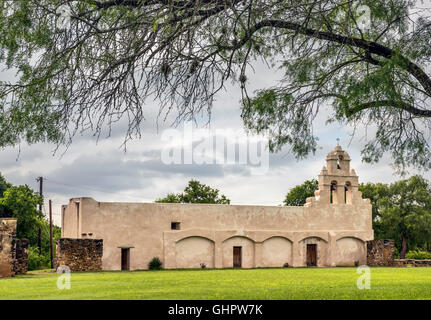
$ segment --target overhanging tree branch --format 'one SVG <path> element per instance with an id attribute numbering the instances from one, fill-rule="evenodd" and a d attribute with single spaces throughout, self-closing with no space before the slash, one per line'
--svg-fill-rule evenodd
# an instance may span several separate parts
<path id="1" fill-rule="evenodd" d="M 346 116 L 349 117 L 364 110 L 372 108 L 387 107 L 391 107 L 404 110 L 405 111 L 419 117 L 431 117 L 431 111 L 427 110 L 419 109 L 409 104 L 404 102 L 387 100 L 382 100 L 380 101 L 374 101 L 354 106 L 351 108 L 346 108 Z"/>
<path id="2" fill-rule="evenodd" d="M 410 11 L 414 6 L 409 0 L 390 1 L 366 0 L 372 13 L 369 28 L 361 29 L 359 0 L 192 0 L 0 0 L 0 60 L 19 70 L 19 79 L 14 83 L 0 82 L 0 146 L 12 145 L 24 140 L 30 143 L 49 141 L 59 144 L 69 143 L 77 132 L 91 130 L 98 137 L 118 121 L 125 119 L 127 123 L 125 141 L 140 134 L 148 99 L 159 101 L 159 117 L 165 119 L 174 112 L 176 116 L 172 123 L 194 119 L 197 114 L 210 113 L 215 95 L 230 80 L 240 86 L 245 102 L 242 107 L 242 118 L 247 128 L 268 135 L 273 146 L 291 145 L 294 155 L 300 158 L 317 149 L 317 140 L 313 133 L 312 123 L 322 104 L 329 106 L 328 121 L 338 121 L 343 124 L 367 123 L 377 126 L 375 139 L 364 148 L 365 161 L 379 158 L 390 149 L 397 164 L 408 163 L 430 168 L 431 149 L 424 134 L 431 126 L 431 82 L 429 72 L 431 61 L 429 18 L 421 19 L 416 25 Z M 253 63 L 261 59 L 269 66 L 283 69 L 276 87 L 259 90 L 254 97 L 247 94 Z M 60 10 L 65 3 L 72 14 L 66 27 L 62 24 Z"/>
<path id="3" fill-rule="evenodd" d="M 396 57 L 399 59 L 398 65 L 409 72 L 422 86 L 427 93 L 431 96 L 431 78 L 420 67 L 392 49 L 375 42 L 353 37 L 350 37 L 337 34 L 331 32 L 321 31 L 309 28 L 305 28 L 302 24 L 279 20 L 262 20 L 250 28 L 249 32 L 236 44 L 232 46 L 218 46 L 219 50 L 234 50 L 241 47 L 258 31 L 266 27 L 286 29 L 303 35 L 322 40 L 326 40 L 344 45 L 348 45 L 363 49 L 369 54 L 374 54 L 389 59 Z"/>

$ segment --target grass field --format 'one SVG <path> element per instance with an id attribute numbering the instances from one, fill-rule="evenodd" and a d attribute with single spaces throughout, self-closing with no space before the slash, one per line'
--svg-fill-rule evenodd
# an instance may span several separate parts
<path id="1" fill-rule="evenodd" d="M 46 271 L 33 272 L 13 278 L 0 278 L 0 299 L 431 299 L 431 268 L 381 268 L 371 268 L 371 288 L 367 290 L 359 290 L 356 285 L 357 280 L 360 275 L 356 273 L 356 268 L 296 268 L 197 270 L 167 270 L 159 271 L 103 272 L 71 273 L 71 290 L 59 290 L 56 285 L 59 274 Z"/>

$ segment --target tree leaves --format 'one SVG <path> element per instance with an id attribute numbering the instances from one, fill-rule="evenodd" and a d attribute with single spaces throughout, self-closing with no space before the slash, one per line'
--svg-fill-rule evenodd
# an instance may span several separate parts
<path id="1" fill-rule="evenodd" d="M 398 238 L 403 237 L 411 241 L 409 243 L 417 243 L 421 241 L 431 241 L 431 187 L 428 181 L 416 174 L 408 179 L 398 181 L 386 187 L 384 194 L 376 203 L 379 209 L 380 219 L 383 228 L 386 232 L 387 236 Z"/>
<path id="2" fill-rule="evenodd" d="M 41 196 L 26 185 L 21 186 L 13 186 L 4 191 L 3 197 L 0 200 L 0 206 L 4 206 L 12 213 L 12 217 L 17 218 L 17 234 L 18 238 L 26 238 L 30 240 L 32 245 L 36 245 L 37 233 L 37 229 L 43 225 L 43 213 L 36 209 L 38 205 L 42 203 L 43 200 Z"/>
<path id="3" fill-rule="evenodd" d="M 158 99 L 161 119 L 176 111 L 176 122 L 193 119 L 201 113 L 210 114 L 215 96 L 229 79 L 241 88 L 244 97 L 242 118 L 249 131 L 268 134 L 273 152 L 288 144 L 299 159 L 317 150 L 317 138 L 313 133 L 314 118 L 329 106 L 328 121 L 356 127 L 360 125 L 371 126 L 377 134 L 367 141 L 362 152 L 364 161 L 377 161 L 387 152 L 391 153 L 395 166 L 401 170 L 409 166 L 427 169 L 431 167 L 429 137 L 425 134 L 431 129 L 431 79 L 427 73 L 431 62 L 431 24 L 429 18 L 412 16 L 415 2 L 410 0 L 314 1 L 239 1 L 211 0 L 202 2 L 129 0 L 125 1 L 67 0 L 71 23 L 65 28 L 58 28 L 58 8 L 65 3 L 59 0 L 0 0 L 0 61 L 17 70 L 19 79 L 16 83 L 0 82 L 0 147 L 21 143 L 52 142 L 58 144 L 69 144 L 77 133 L 89 131 L 98 136 L 121 120 L 126 119 L 125 141 L 140 136 L 147 99 Z M 253 97 L 248 95 L 247 71 L 257 58 L 285 71 L 279 85 L 257 91 Z M 358 7 L 362 5 L 368 6 L 370 15 L 367 29 L 357 22 L 364 18 Z"/>
<path id="4" fill-rule="evenodd" d="M 230 204 L 230 200 L 224 195 L 219 195 L 219 189 L 214 189 L 196 180 L 190 180 L 187 187 L 184 189 L 184 193 L 174 194 L 169 194 L 164 198 L 158 199 L 154 202 L 163 203 L 196 203 L 219 204 Z"/>
<path id="5" fill-rule="evenodd" d="M 297 187 L 292 188 L 286 196 L 285 200 L 283 201 L 285 206 L 302 206 L 306 203 L 306 199 L 309 197 L 313 197 L 315 196 L 314 192 L 319 189 L 318 188 L 318 181 L 315 179 L 311 180 L 307 180 L 301 185 L 295 186 Z"/>

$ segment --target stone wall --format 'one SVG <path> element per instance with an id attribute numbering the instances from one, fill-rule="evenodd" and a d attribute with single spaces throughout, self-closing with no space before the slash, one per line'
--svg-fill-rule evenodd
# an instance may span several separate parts
<path id="1" fill-rule="evenodd" d="M 0 219 L 0 277 L 9 277 L 14 276 L 13 265 L 14 261 L 13 256 L 13 241 L 16 237 L 16 219 Z"/>
<path id="2" fill-rule="evenodd" d="M 71 271 L 89 271 L 102 270 L 103 243 L 103 239 L 83 239 L 61 238 L 57 240 L 57 267 L 61 266 L 65 266 L 69 267 Z"/>
<path id="3" fill-rule="evenodd" d="M 10 277 L 19 274 L 26 274 L 28 267 L 28 240 L 24 239 L 16 239 L 16 234 L 17 220 L 12 218 L 2 218 L 0 221 L 0 277 Z"/>
<path id="4" fill-rule="evenodd" d="M 367 266 L 394 266 L 394 240 L 382 239 L 378 239 L 380 240 L 375 240 L 367 241 Z"/>
<path id="5" fill-rule="evenodd" d="M 395 259 L 394 262 L 394 266 L 397 267 L 431 267 L 431 260 L 425 260 L 405 259 Z"/>
<path id="6" fill-rule="evenodd" d="M 431 260 L 402 259 L 394 259 L 394 240 L 381 239 L 377 240 L 367 241 L 367 266 L 383 266 L 406 267 L 431 267 Z"/>
<path id="7" fill-rule="evenodd" d="M 15 259 L 14 263 L 13 268 L 15 275 L 23 274 L 27 273 L 28 269 L 28 251 L 29 241 L 26 239 L 16 239 L 13 246 L 14 248 L 14 255 Z"/>

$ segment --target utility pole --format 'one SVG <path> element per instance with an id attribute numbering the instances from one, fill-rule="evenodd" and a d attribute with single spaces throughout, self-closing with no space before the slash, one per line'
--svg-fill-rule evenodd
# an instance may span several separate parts
<path id="1" fill-rule="evenodd" d="M 53 229 L 52 212 L 52 202 L 50 198 L 49 203 L 49 213 L 50 231 L 50 255 L 51 269 L 55 268 L 54 267 L 53 254 Z"/>
<path id="2" fill-rule="evenodd" d="M 43 177 L 39 177 L 35 180 L 39 182 L 39 192 L 40 196 L 43 196 Z M 42 254 L 41 234 L 41 229 L 39 226 L 38 233 L 38 244 L 39 254 Z M 39 211 L 42 212 L 42 204 L 39 204 Z"/>

